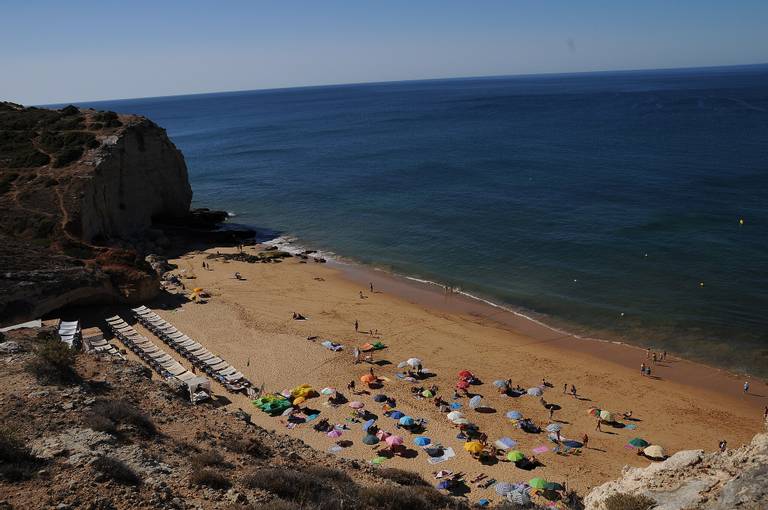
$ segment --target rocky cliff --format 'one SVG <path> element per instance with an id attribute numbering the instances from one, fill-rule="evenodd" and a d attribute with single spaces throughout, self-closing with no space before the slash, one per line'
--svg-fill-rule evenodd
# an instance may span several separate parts
<path id="1" fill-rule="evenodd" d="M 604 484 L 594 489 L 585 499 L 586 510 L 610 510 L 609 498 L 619 495 L 644 496 L 655 502 L 654 510 L 731 510 L 735 509 L 752 510 L 763 510 L 768 508 L 768 433 L 760 433 L 754 437 L 750 444 L 724 453 L 706 453 L 701 450 L 682 451 L 659 463 L 655 463 L 645 468 L 625 468 L 621 478 Z"/>
<path id="2" fill-rule="evenodd" d="M 156 218 L 175 220 L 188 214 L 192 193 L 183 156 L 168 138 L 164 130 L 145 118 L 69 107 L 59 110 L 26 108 L 10 103 L 0 103 L 0 288 L 0 324 L 36 317 L 64 305 L 92 300 L 124 300 L 132 303 L 151 298 L 159 290 L 157 276 L 143 260 L 145 253 L 167 242 L 162 233 L 152 227 Z"/>

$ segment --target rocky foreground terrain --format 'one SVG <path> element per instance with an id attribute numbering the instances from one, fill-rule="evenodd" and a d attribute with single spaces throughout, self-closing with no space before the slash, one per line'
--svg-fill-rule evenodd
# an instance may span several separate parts
<path id="1" fill-rule="evenodd" d="M 224 508 L 228 509 L 369 508 L 397 509 L 468 508 L 467 504 L 438 492 L 417 475 L 397 470 L 379 469 L 314 450 L 300 441 L 247 423 L 215 404 L 193 406 L 186 402 L 165 383 L 151 379 L 152 373 L 140 364 L 82 354 L 75 356 L 59 349 L 46 331 L 22 330 L 9 333 L 0 345 L 0 509 L 81 509 L 94 510 L 149 508 L 171 509 Z"/>
<path id="2" fill-rule="evenodd" d="M 143 117 L 79 109 L 72 106 L 59 110 L 27 108 L 11 103 L 0 103 L 0 282 L 0 323 L 31 319 L 67 304 L 92 300 L 123 300 L 137 302 L 151 297 L 159 291 L 157 276 L 144 261 L 144 254 L 168 244 L 168 240 L 154 224 L 164 221 L 178 221 L 188 215 L 192 193 L 183 156 L 160 127 Z"/>

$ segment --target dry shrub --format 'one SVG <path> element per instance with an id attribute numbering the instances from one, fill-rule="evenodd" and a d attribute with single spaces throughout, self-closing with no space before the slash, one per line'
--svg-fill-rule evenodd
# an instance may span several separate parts
<path id="1" fill-rule="evenodd" d="M 393 468 L 383 468 L 376 471 L 379 476 L 403 486 L 418 486 L 431 487 L 431 485 L 424 480 L 419 474 L 410 471 Z"/>
<path id="2" fill-rule="evenodd" d="M 31 452 L 26 446 L 18 437 L 15 431 L 6 427 L 0 427 L 0 480 L 4 480 L 10 482 L 15 482 L 25 480 L 31 478 L 42 463 L 42 461 L 33 456 Z"/>
<path id="3" fill-rule="evenodd" d="M 224 438 L 222 443 L 224 447 L 233 452 L 241 454 L 246 454 L 252 457 L 260 459 L 265 459 L 271 457 L 274 452 L 260 441 L 252 437 L 244 438 L 233 436 L 229 436 Z"/>
<path id="4" fill-rule="evenodd" d="M 228 489 L 231 485 L 229 480 L 225 476 L 218 472 L 208 469 L 195 469 L 190 476 L 190 481 L 194 484 L 200 486 L 206 486 L 212 488 L 221 490 Z"/>
<path id="5" fill-rule="evenodd" d="M 332 481 L 333 479 L 318 477 L 314 474 L 283 468 L 266 468 L 254 472 L 243 479 L 244 485 L 250 488 L 266 490 L 284 499 L 316 509 L 333 510 L 342 508 L 341 493 Z M 355 484 L 348 484 L 343 498 L 348 501 L 355 496 L 357 488 Z M 334 472 L 333 477 L 344 479 Z M 326 470 L 325 475 L 329 474 Z"/>
<path id="6" fill-rule="evenodd" d="M 224 459 L 219 453 L 211 451 L 206 452 L 202 452 L 191 457 L 191 462 L 192 466 L 197 469 L 213 466 L 218 466 L 224 464 Z"/>
<path id="7" fill-rule="evenodd" d="M 95 403 L 90 414 L 86 416 L 85 425 L 95 430 L 116 434 L 120 425 L 128 425 L 136 427 L 143 436 L 151 437 L 157 434 L 157 430 L 151 419 L 129 403 L 123 400 L 102 400 Z"/>
<path id="8" fill-rule="evenodd" d="M 129 466 L 120 460 L 106 456 L 99 456 L 91 465 L 95 471 L 100 472 L 110 479 L 121 484 L 135 486 L 141 484 L 141 478 L 139 474 Z"/>
<path id="9" fill-rule="evenodd" d="M 648 510 L 656 506 L 656 501 L 644 495 L 621 493 L 615 493 L 606 499 L 604 503 L 606 510 Z"/>

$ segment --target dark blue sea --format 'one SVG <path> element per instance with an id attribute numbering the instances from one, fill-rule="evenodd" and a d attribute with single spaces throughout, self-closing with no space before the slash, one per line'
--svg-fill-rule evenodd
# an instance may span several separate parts
<path id="1" fill-rule="evenodd" d="M 768 65 L 726 68 L 461 79 L 285 89 L 87 103 L 98 108 L 146 115 L 165 128 L 186 157 L 196 204 L 235 212 L 235 221 L 278 231 L 303 245 L 402 274 L 451 285 L 494 302 L 521 310 L 579 334 L 652 346 L 730 368 L 768 376 Z"/>

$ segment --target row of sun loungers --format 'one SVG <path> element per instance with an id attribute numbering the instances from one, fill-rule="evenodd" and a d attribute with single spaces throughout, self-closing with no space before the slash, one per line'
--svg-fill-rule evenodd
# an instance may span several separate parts
<path id="1" fill-rule="evenodd" d="M 60 321 L 58 328 L 58 333 L 61 340 L 65 343 L 71 348 L 72 348 L 76 338 L 77 338 L 81 331 L 79 321 Z"/>
<path id="2" fill-rule="evenodd" d="M 152 342 L 140 334 L 119 316 L 114 316 L 106 319 L 107 323 L 114 334 L 120 340 L 158 373 L 165 378 L 170 378 L 174 377 L 184 382 L 196 378 L 197 376 L 184 368 L 181 364 L 159 348 Z"/>
<path id="3" fill-rule="evenodd" d="M 154 333 L 164 342 L 210 376 L 220 382 L 229 391 L 233 392 L 244 391 L 248 393 L 252 385 L 242 374 L 221 358 L 214 355 L 200 344 L 178 330 L 171 324 L 145 306 L 132 309 L 138 322 Z"/>

